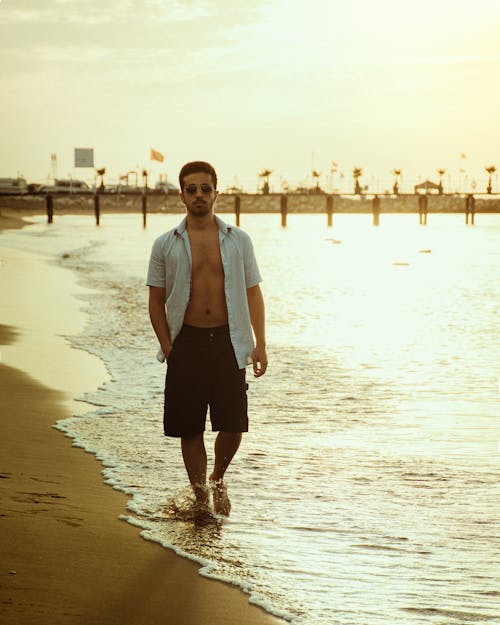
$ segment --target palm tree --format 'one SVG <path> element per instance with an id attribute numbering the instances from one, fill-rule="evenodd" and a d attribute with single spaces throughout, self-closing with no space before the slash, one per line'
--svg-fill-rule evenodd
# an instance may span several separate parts
<path id="1" fill-rule="evenodd" d="M 104 176 L 106 172 L 106 168 L 104 166 L 103 168 L 97 169 L 96 170 L 97 175 L 100 176 L 100 181 L 99 190 L 101 193 L 104 192 Z"/>
<path id="2" fill-rule="evenodd" d="M 261 179 L 262 177 L 264 181 L 262 189 L 263 194 L 269 194 L 270 189 L 269 180 L 270 175 L 274 172 L 272 171 L 274 170 L 264 169 L 258 175 Z"/>
<path id="3" fill-rule="evenodd" d="M 442 168 L 436 170 L 439 176 L 439 194 L 443 194 L 443 187 L 442 178 L 446 172 L 446 170 Z"/>
<path id="4" fill-rule="evenodd" d="M 359 183 L 359 178 L 363 175 L 363 171 L 362 168 L 358 167 L 354 167 L 352 173 L 355 183 L 354 193 L 357 194 L 361 194 L 361 187 Z"/>
<path id="5" fill-rule="evenodd" d="M 319 184 L 319 179 L 322 173 L 316 170 L 313 170 L 312 173 L 313 178 L 317 179 L 316 180 L 315 192 L 318 193 L 321 191 Z"/>
<path id="6" fill-rule="evenodd" d="M 394 169 L 393 168 L 392 173 L 395 177 L 395 181 L 393 187 L 393 192 L 396 196 L 397 195 L 399 191 L 399 182 L 402 171 L 401 169 Z"/>
<path id="7" fill-rule="evenodd" d="M 491 165 L 489 166 L 485 166 L 485 169 L 488 174 L 488 180 L 487 193 L 490 194 L 492 193 L 492 175 L 496 172 L 496 168 L 497 169 L 495 165 Z"/>

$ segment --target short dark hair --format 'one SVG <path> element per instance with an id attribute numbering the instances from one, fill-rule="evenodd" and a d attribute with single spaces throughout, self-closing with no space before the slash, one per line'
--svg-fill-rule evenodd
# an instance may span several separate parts
<path id="1" fill-rule="evenodd" d="M 184 184 L 184 180 L 185 176 L 195 173 L 204 172 L 209 174 L 212 178 L 215 190 L 217 187 L 217 175 L 214 168 L 208 162 L 200 161 L 194 161 L 188 163 L 183 166 L 179 174 L 179 182 L 181 190 L 183 192 Z"/>

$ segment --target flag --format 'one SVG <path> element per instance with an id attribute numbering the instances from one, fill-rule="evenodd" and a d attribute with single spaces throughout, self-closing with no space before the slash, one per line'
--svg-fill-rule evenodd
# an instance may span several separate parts
<path id="1" fill-rule="evenodd" d="M 151 148 L 150 151 L 150 160 L 154 160 L 156 161 L 163 162 L 164 161 L 164 157 L 162 153 Z"/>

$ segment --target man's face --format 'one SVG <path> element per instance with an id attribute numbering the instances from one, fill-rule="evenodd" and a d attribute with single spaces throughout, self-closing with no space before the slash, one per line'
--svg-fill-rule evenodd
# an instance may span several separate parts
<path id="1" fill-rule="evenodd" d="M 218 193 L 214 188 L 213 180 L 210 174 L 203 172 L 196 172 L 188 175 L 184 177 L 183 189 L 181 193 L 181 198 L 186 207 L 187 211 L 192 215 L 198 217 L 203 217 L 212 212 L 213 205 L 217 197 Z"/>

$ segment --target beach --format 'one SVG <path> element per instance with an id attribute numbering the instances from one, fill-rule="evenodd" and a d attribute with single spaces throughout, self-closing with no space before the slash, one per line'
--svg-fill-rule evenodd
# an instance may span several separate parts
<path id="1" fill-rule="evenodd" d="M 139 529 L 118 519 L 124 512 L 128 497 L 105 484 L 101 474 L 102 466 L 94 456 L 72 446 L 72 441 L 52 427 L 56 421 L 82 412 L 82 404 L 73 399 L 98 386 L 109 377 L 102 361 L 87 352 L 72 348 L 65 337 L 79 332 L 86 320 L 78 296 L 84 291 L 70 271 L 53 265 L 34 251 L 22 251 L 4 247 L 0 239 L 1 343 L 0 383 L 1 408 L 0 467 L 1 508 L 0 513 L 0 621 L 2 625 L 73 624 L 111 625 L 134 624 L 194 625 L 233 624 L 263 625 L 282 622 L 249 603 L 247 595 L 237 588 L 198 575 L 199 565 L 139 537 Z M 20 227 L 20 220 L 1 216 L 0 229 Z"/>

